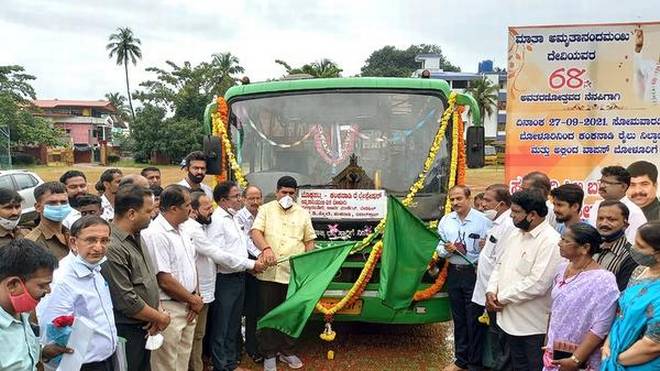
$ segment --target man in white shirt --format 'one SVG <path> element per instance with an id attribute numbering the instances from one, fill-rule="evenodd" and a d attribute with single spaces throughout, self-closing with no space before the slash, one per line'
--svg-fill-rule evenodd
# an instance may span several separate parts
<path id="1" fill-rule="evenodd" d="M 70 229 L 72 225 L 81 215 L 77 208 L 77 200 L 86 194 L 88 189 L 86 177 L 83 173 L 77 170 L 69 170 L 60 177 L 59 181 L 65 185 L 67 196 L 69 200 L 69 204 L 73 209 L 62 222 L 62 225 L 68 229 Z"/>
<path id="2" fill-rule="evenodd" d="M 483 197 L 484 215 L 493 221 L 493 225 L 489 230 L 485 239 L 484 245 L 480 253 L 477 268 L 477 278 L 472 297 L 472 301 L 482 307 L 485 306 L 486 288 L 490 277 L 497 261 L 500 257 L 505 247 L 500 242 L 501 238 L 509 231 L 514 228 L 510 210 L 511 202 L 511 197 L 508 186 L 504 184 L 494 184 L 487 187 Z M 485 353 L 491 355 L 492 364 L 490 368 L 494 370 L 505 370 L 510 363 L 510 353 L 506 344 L 504 333 L 497 327 L 495 314 L 493 311 L 490 315 L 490 327 L 487 335 L 490 339 L 490 346 Z M 483 357 L 485 362 L 487 357 Z"/>
<path id="3" fill-rule="evenodd" d="M 237 210 L 241 208 L 241 193 L 237 185 L 231 181 L 225 181 L 217 185 L 214 190 L 214 200 L 218 207 L 213 213 L 208 233 L 211 240 L 221 249 L 230 254 L 243 258 L 245 263 L 235 267 L 218 266 L 218 274 L 216 278 L 216 289 L 215 293 L 217 300 L 213 310 L 212 340 L 211 347 L 213 366 L 215 370 L 232 370 L 237 369 L 240 358 L 237 342 L 240 336 L 241 324 L 241 317 L 245 295 L 245 270 L 262 270 L 266 267 L 260 262 L 248 258 L 246 236 L 230 211 Z"/>
<path id="4" fill-rule="evenodd" d="M 76 221 L 71 228 L 69 245 L 74 255 L 69 263 L 61 266 L 54 278 L 51 288 L 51 292 L 47 297 L 37 308 L 37 315 L 43 329 L 57 317 L 65 315 L 72 315 L 76 317 L 84 317 L 94 323 L 94 333 L 83 356 L 83 364 L 80 370 L 85 371 L 109 371 L 113 369 L 113 363 L 112 359 L 117 346 L 117 332 L 114 319 L 112 302 L 108 286 L 101 273 L 101 264 L 106 260 L 105 256 L 110 238 L 110 227 L 108 222 L 97 216 L 85 216 Z M 43 340 L 46 345 L 50 341 L 45 336 Z"/>
<path id="5" fill-rule="evenodd" d="M 170 313 L 171 321 L 169 325 L 162 333 L 164 341 L 162 346 L 151 353 L 151 369 L 161 371 L 187 370 L 192 347 L 196 318 L 203 308 L 203 300 L 198 293 L 197 274 L 195 263 L 195 248 L 187 235 L 181 231 L 180 225 L 188 220 L 191 207 L 190 193 L 187 188 L 177 185 L 170 185 L 161 193 L 160 207 L 161 213 L 142 234 L 156 271 L 162 309 Z"/>
<path id="6" fill-rule="evenodd" d="M 258 311 L 258 291 L 259 280 L 252 274 L 247 274 L 246 278 L 245 301 L 243 311 L 245 318 L 245 350 L 255 363 L 262 363 L 263 357 L 259 354 L 256 336 L 256 330 Z M 249 185 L 244 189 L 243 194 L 244 207 L 238 211 L 235 217 L 246 237 L 248 254 L 250 259 L 256 260 L 261 255 L 261 251 L 256 247 L 249 234 L 259 209 L 263 202 L 262 191 L 257 186 Z"/>
<path id="7" fill-rule="evenodd" d="M 99 181 L 100 187 L 103 191 L 103 193 L 101 197 L 102 201 L 103 214 L 101 216 L 104 220 L 111 221 L 114 217 L 114 211 L 115 197 L 119 187 L 123 174 L 120 169 L 112 168 L 104 171 L 101 176 Z"/>
<path id="8" fill-rule="evenodd" d="M 550 311 L 551 301 L 550 293 L 557 267 L 561 260 L 558 244 L 561 235 L 544 219 L 548 213 L 545 196 L 535 188 L 517 192 L 512 195 L 511 217 L 516 228 L 509 231 L 500 240 L 504 250 L 492 273 L 487 287 L 486 304 L 489 311 L 497 312 L 497 324 L 505 332 L 511 352 L 513 370 L 540 370 L 543 366 L 542 357 L 544 341 Z"/>
<path id="9" fill-rule="evenodd" d="M 604 199 L 595 202 L 590 210 L 588 222 L 593 226 L 597 227 L 598 208 L 603 200 L 609 200 L 620 201 L 628 207 L 629 211 L 628 226 L 625 231 L 625 235 L 630 243 L 634 243 L 637 230 L 641 225 L 645 224 L 647 220 L 642 210 L 625 195 L 630 185 L 631 179 L 630 173 L 624 168 L 620 166 L 609 166 L 601 169 L 601 177 L 599 180 L 599 195 Z"/>
<path id="10" fill-rule="evenodd" d="M 207 170 L 207 157 L 202 151 L 194 151 L 187 155 L 184 161 L 183 169 L 187 172 L 186 177 L 178 183 L 178 184 L 186 187 L 193 191 L 198 190 L 204 191 L 209 198 L 213 200 L 213 189 L 207 185 L 203 183 Z"/>

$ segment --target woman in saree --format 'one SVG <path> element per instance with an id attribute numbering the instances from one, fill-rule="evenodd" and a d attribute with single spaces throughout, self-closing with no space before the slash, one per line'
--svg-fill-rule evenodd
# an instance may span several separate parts
<path id="1" fill-rule="evenodd" d="M 619 302 L 619 309 L 609 335 L 603 347 L 603 360 L 601 370 L 610 371 L 616 370 L 655 371 L 660 370 L 660 221 L 652 221 L 643 225 L 638 229 L 634 244 L 631 249 L 631 257 L 644 269 L 640 275 L 632 278 L 627 289 L 623 292 Z"/>
<path id="2" fill-rule="evenodd" d="M 545 370 L 576 370 L 580 369 L 595 370 L 599 369 L 601 359 L 600 348 L 610 329 L 615 313 L 619 292 L 615 276 L 610 272 L 600 267 L 592 257 L 595 253 L 599 252 L 602 238 L 594 227 L 585 223 L 580 223 L 568 226 L 559 243 L 560 254 L 568 261 L 559 265 L 551 295 L 552 301 L 551 312 L 543 361 Z"/>

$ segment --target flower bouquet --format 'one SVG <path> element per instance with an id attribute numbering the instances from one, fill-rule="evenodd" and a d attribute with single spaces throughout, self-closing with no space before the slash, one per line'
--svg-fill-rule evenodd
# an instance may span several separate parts
<path id="1" fill-rule="evenodd" d="M 74 320 L 74 315 L 64 315 L 56 318 L 50 323 L 47 325 L 46 332 L 46 339 L 47 343 L 54 343 L 65 348 L 71 333 Z M 57 367 L 61 361 L 62 355 L 60 354 L 49 361 L 49 365 Z"/>

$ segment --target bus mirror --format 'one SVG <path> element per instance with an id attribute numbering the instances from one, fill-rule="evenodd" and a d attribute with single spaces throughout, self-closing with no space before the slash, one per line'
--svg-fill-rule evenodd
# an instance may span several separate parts
<path id="1" fill-rule="evenodd" d="M 207 157 L 207 174 L 216 175 L 220 175 L 222 170 L 222 149 L 220 141 L 218 137 L 210 135 L 205 135 L 203 141 L 203 151 Z"/>
<path id="2" fill-rule="evenodd" d="M 484 126 L 470 126 L 467 130 L 467 145 L 465 149 L 467 157 L 467 166 L 470 168 L 480 168 L 484 166 L 485 159 L 484 156 Z"/>

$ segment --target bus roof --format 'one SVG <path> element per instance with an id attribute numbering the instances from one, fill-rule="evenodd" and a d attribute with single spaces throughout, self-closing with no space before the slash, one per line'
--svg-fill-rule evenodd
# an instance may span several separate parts
<path id="1" fill-rule="evenodd" d="M 336 89 L 401 89 L 424 90 L 436 90 L 444 93 L 445 97 L 449 96 L 451 90 L 449 85 L 446 81 L 437 79 L 403 78 L 377 77 L 363 77 L 359 78 L 336 78 L 314 79 L 287 80 L 256 83 L 231 87 L 225 94 L 225 99 L 229 101 L 234 98 L 241 96 L 256 94 L 263 94 L 275 92 L 294 91 Z"/>

